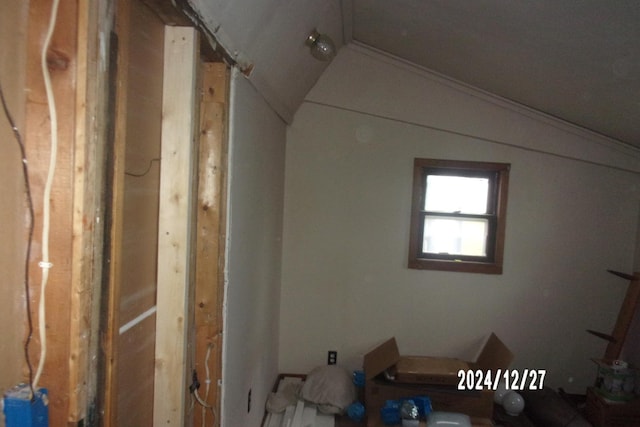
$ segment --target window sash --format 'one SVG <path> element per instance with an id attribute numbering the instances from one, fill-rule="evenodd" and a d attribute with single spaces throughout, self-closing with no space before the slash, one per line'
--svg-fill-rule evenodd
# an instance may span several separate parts
<path id="1" fill-rule="evenodd" d="M 487 199 L 486 213 L 496 215 L 498 193 L 499 175 L 499 171 L 494 171 L 467 169 L 439 168 L 434 168 L 422 167 L 423 179 L 422 207 L 425 207 L 427 187 L 427 180 L 428 176 L 445 176 L 471 178 L 483 178 L 489 180 Z"/>
<path id="2" fill-rule="evenodd" d="M 420 245 L 419 258 L 427 258 L 458 261 L 493 262 L 495 258 L 495 238 L 497 227 L 497 219 L 496 215 L 486 214 L 477 214 L 449 213 L 434 211 L 420 211 L 420 230 L 421 242 L 425 241 L 425 225 L 427 217 L 436 218 L 448 218 L 464 220 L 483 220 L 487 221 L 487 229 L 484 241 L 485 255 L 481 256 L 461 253 L 453 253 L 431 252 L 424 251 L 424 244 Z"/>

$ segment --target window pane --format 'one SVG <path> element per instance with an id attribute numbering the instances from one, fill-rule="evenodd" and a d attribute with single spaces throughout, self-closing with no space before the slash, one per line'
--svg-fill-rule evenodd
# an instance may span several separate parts
<path id="1" fill-rule="evenodd" d="M 427 253 L 476 256 L 487 256 L 486 249 L 486 238 L 489 226 L 486 219 L 465 219 L 446 217 L 439 217 L 427 216 L 425 219 L 422 252 Z"/>
<path id="2" fill-rule="evenodd" d="M 424 209 L 428 211 L 447 212 L 456 212 L 476 214 L 482 214 L 487 213 L 487 207 L 489 183 L 489 178 L 484 178 L 468 177 L 437 175 L 428 175 L 426 179 L 426 190 L 425 205 Z"/>

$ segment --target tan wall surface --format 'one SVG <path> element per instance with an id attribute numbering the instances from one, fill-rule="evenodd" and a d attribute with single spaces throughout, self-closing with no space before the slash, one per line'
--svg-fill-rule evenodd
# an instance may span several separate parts
<path id="1" fill-rule="evenodd" d="M 0 109 L 0 242 L 0 324 L 11 326 L 3 328 L 0 337 L 0 394 L 22 380 L 23 357 L 22 352 L 25 313 L 24 306 L 24 272 L 26 208 L 20 152 L 4 112 Z M 16 0 L 4 2 L 0 16 L 0 83 L 12 115 L 20 129 L 24 121 L 24 79 L 27 3 Z M 0 414 L 0 426 L 4 426 L 4 417 Z"/>

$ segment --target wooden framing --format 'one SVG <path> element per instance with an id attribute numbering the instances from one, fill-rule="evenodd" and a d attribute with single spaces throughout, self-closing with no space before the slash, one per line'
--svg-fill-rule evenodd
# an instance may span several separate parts
<path id="1" fill-rule="evenodd" d="M 61 2 L 58 10 L 56 26 L 46 55 L 47 65 L 50 72 L 58 120 L 56 167 L 51 195 L 49 258 L 52 263 L 45 295 L 47 352 L 42 375 L 37 387 L 46 387 L 50 393 L 49 415 L 50 425 L 67 425 L 70 409 L 69 389 L 73 388 L 70 361 L 70 343 L 71 318 L 69 310 L 60 310 L 59 307 L 69 307 L 71 301 L 72 261 L 73 238 L 71 231 L 74 227 L 72 207 L 74 203 L 73 181 L 74 177 L 73 162 L 75 134 L 77 59 L 78 5 L 74 2 Z M 27 95 L 24 139 L 26 147 L 35 214 L 34 247 L 29 274 L 34 333 L 30 348 L 31 360 L 35 368 L 39 362 L 41 343 L 39 339 L 37 306 L 43 296 L 40 291 L 42 271 L 37 263 L 42 259 L 43 195 L 51 152 L 51 136 L 50 118 L 40 59 L 51 12 L 51 2 L 30 2 L 29 9 L 26 79 Z"/>
<path id="2" fill-rule="evenodd" d="M 608 342 L 603 358 L 606 361 L 611 361 L 619 359 L 624 349 L 628 333 L 632 325 L 635 316 L 640 312 L 639 308 L 640 304 L 640 272 L 637 271 L 632 274 L 628 274 L 612 270 L 606 270 L 611 274 L 629 281 L 628 287 L 611 334 L 596 331 L 588 328 L 587 332 Z"/>
<path id="3" fill-rule="evenodd" d="M 105 249 L 107 258 L 105 265 L 105 285 L 103 295 L 102 344 L 102 385 L 104 392 L 101 398 L 100 407 L 103 425 L 108 426 L 117 425 L 117 379 L 118 363 L 117 350 L 119 323 L 119 308 L 121 273 L 121 256 L 120 245 L 123 229 L 123 215 L 121 207 L 124 199 L 124 185 L 127 91 L 128 53 L 129 9 L 122 0 L 118 0 L 118 12 L 115 19 L 115 35 L 111 49 L 111 80 L 110 95 L 112 102 L 108 116 L 111 120 L 113 126 L 110 137 L 107 191 L 106 196 L 108 200 L 105 217 L 108 239 Z"/>
<path id="4" fill-rule="evenodd" d="M 106 105 L 105 88 L 107 59 L 100 54 L 99 37 L 109 32 L 108 3 L 90 0 L 85 2 L 60 2 L 53 34 L 46 56 L 46 61 L 51 79 L 58 125 L 56 165 L 50 201 L 51 205 L 49 249 L 52 267 L 44 296 L 40 291 L 41 270 L 38 264 L 42 257 L 40 249 L 43 224 L 43 192 L 52 149 L 51 121 L 40 61 L 43 42 L 49 23 L 52 6 L 50 2 L 33 2 L 29 4 L 26 80 L 27 94 L 24 138 L 26 147 L 35 212 L 34 249 L 29 274 L 32 313 L 35 329 L 30 348 L 31 360 L 35 369 L 41 344 L 38 338 L 36 309 L 40 300 L 44 297 L 47 350 L 43 373 L 38 385 L 49 389 L 49 417 L 51 425 L 75 425 L 88 419 L 88 409 L 94 404 L 97 379 L 95 362 L 98 349 L 98 326 L 99 288 L 101 281 L 101 263 L 103 232 L 100 216 L 103 208 L 102 188 L 103 184 L 105 132 L 103 117 Z"/>
<path id="5" fill-rule="evenodd" d="M 100 408 L 105 425 L 187 424 L 191 422 L 186 404 L 192 369 L 197 363 L 203 385 L 207 374 L 203 365 L 209 349 L 209 366 L 213 385 L 210 389 L 209 401 L 217 407 L 219 400 L 218 381 L 220 377 L 222 300 L 216 279 L 221 273 L 217 268 L 219 223 L 224 216 L 222 202 L 224 185 L 222 169 L 225 156 L 223 140 L 227 87 L 226 67 L 222 64 L 206 65 L 199 71 L 197 32 L 191 28 L 164 27 L 162 20 L 145 0 L 119 0 L 116 22 L 117 69 L 111 72 L 117 77 L 112 88 L 115 97 L 111 123 L 115 123 L 111 160 L 110 195 L 108 282 L 102 330 L 104 334 L 103 397 Z M 206 239 L 196 240 L 196 175 L 198 168 L 212 173 L 202 177 L 201 189 L 210 188 L 200 204 L 204 213 L 201 231 L 206 233 Z M 203 111 L 200 149 L 194 144 L 199 102 Z M 206 336 L 206 343 L 196 360 L 195 336 Z M 204 77 L 203 99 L 196 98 L 196 86 L 200 72 Z M 194 283 L 204 283 L 198 288 L 205 304 L 196 306 Z M 196 250 L 200 255 L 201 273 L 196 273 L 195 264 Z M 150 239 L 148 226 L 157 222 L 157 228 Z M 202 167 L 197 164 L 198 151 L 203 153 Z M 151 276 L 147 270 L 152 260 L 154 270 Z M 153 292 L 149 295 L 147 283 L 153 285 Z M 196 321 L 207 326 L 194 327 Z M 202 289 L 211 293 L 202 297 Z M 202 280 L 203 274 L 212 275 Z"/>
<path id="6" fill-rule="evenodd" d="M 102 259 L 103 239 L 103 223 L 100 218 L 104 207 L 102 192 L 104 184 L 104 166 L 106 139 L 106 127 L 104 119 L 96 121 L 94 117 L 105 117 L 107 104 L 106 65 L 109 59 L 100 55 L 97 40 L 109 33 L 111 26 L 107 2 L 88 1 L 78 3 L 78 39 L 76 103 L 78 107 L 76 113 L 73 194 L 73 234 L 71 276 L 71 295 L 70 350 L 69 421 L 76 423 L 84 420 L 90 423 L 95 415 L 87 412 L 95 403 L 97 388 L 97 365 L 100 295 L 102 275 L 102 263 L 96 261 Z"/>
<path id="7" fill-rule="evenodd" d="M 106 263 L 105 288 L 102 331 L 103 335 L 102 393 L 100 407 L 105 425 L 139 426 L 151 424 L 153 415 L 153 399 L 157 257 L 157 229 L 160 180 L 163 76 L 164 24 L 142 1 L 120 0 L 116 20 L 116 37 L 112 52 L 114 67 L 111 71 L 113 80 L 111 90 L 113 98 L 109 122 L 113 124 L 108 168 L 111 174 L 108 180 L 108 258 Z"/>
<path id="8" fill-rule="evenodd" d="M 632 275 L 621 276 L 629 281 L 628 288 L 620 308 L 617 319 L 612 332 L 613 340 L 608 343 L 604 356 L 605 360 L 614 360 L 619 359 L 625 344 L 626 339 L 633 320 L 634 316 L 640 305 L 640 272 L 636 272 Z M 613 274 L 620 276 L 620 273 L 613 272 Z"/>
<path id="9" fill-rule="evenodd" d="M 53 264 L 46 293 L 47 358 L 39 385 L 49 389 L 49 412 L 51 425 L 72 425 L 96 422 L 97 413 L 93 412 L 98 384 L 106 389 L 98 408 L 104 411 L 103 425 L 117 425 L 118 343 L 124 320 L 118 309 L 121 288 L 112 285 L 120 280 L 123 254 L 113 242 L 123 242 L 123 216 L 117 213 L 104 218 L 105 193 L 112 204 L 121 206 L 124 198 L 127 120 L 127 92 L 114 89 L 128 84 L 129 14 L 125 11 L 117 22 L 119 35 L 127 34 L 125 38 L 110 38 L 114 9 L 129 11 L 129 1 L 104 1 L 90 0 L 86 2 L 60 2 L 54 34 L 46 58 L 52 81 L 58 120 L 58 152 L 51 199 L 50 259 Z M 192 213 L 193 167 L 198 153 L 192 147 L 197 104 L 195 97 L 199 45 L 196 31 L 191 28 L 167 28 L 169 58 L 166 62 L 169 77 L 164 81 L 165 101 L 163 116 L 163 176 L 160 193 L 165 196 L 159 218 L 164 227 L 154 236 L 164 245 L 157 254 L 160 289 L 157 319 L 149 318 L 161 325 L 156 353 L 148 365 L 151 369 L 149 384 L 155 379 L 157 389 L 154 415 L 174 425 L 182 424 L 186 410 L 186 355 L 189 344 L 186 326 L 191 313 L 187 310 L 191 288 Z M 29 269 L 31 304 L 35 329 L 30 347 L 30 357 L 35 369 L 40 348 L 37 329 L 41 271 L 39 267 L 43 212 L 43 190 L 51 152 L 50 118 L 40 66 L 41 48 L 50 17 L 51 3 L 35 2 L 28 5 L 25 120 L 23 134 L 28 158 L 35 212 L 34 249 Z M 220 311 L 207 306 L 207 318 L 217 317 L 207 335 L 210 343 L 218 342 L 210 358 L 217 364 L 213 374 L 219 379 L 219 349 Z M 221 173 L 222 150 L 215 152 L 217 197 L 224 186 Z M 116 75 L 116 63 L 118 80 L 113 80 L 114 98 L 109 94 L 107 78 Z M 137 329 L 131 336 L 133 340 L 147 336 L 146 329 Z M 102 326 L 98 329 L 100 305 L 107 305 Z M 99 347 L 103 352 L 103 367 L 98 369 L 96 359 Z M 104 293 L 100 293 L 103 266 L 107 266 Z M 220 144 L 223 125 L 219 126 L 212 140 Z M 107 156 L 105 149 L 112 139 L 118 141 Z M 139 0 L 146 8 L 163 2 Z M 214 113 L 216 120 L 224 121 L 224 112 Z M 175 347 L 177 333 L 181 332 L 182 342 Z M 215 228 L 224 213 L 218 209 Z M 114 118 L 117 124 L 114 129 L 107 128 Z M 226 88 L 215 95 L 226 97 Z M 182 286 L 174 288 L 178 276 Z M 212 298 L 222 304 L 218 294 Z M 214 386 L 215 400 L 220 398 Z M 161 19 L 173 13 L 170 9 Z M 107 166 L 106 156 L 113 162 Z M 98 339 L 98 330 L 105 334 Z M 99 380 L 96 373 L 103 371 Z"/>
<path id="10" fill-rule="evenodd" d="M 197 78 L 198 44 L 198 35 L 195 29 L 186 27 L 165 27 L 163 116 L 162 131 L 162 168 L 160 186 L 160 199 L 158 241 L 158 277 L 156 331 L 156 349 L 153 425 L 184 426 L 186 410 L 186 400 L 185 391 L 189 381 L 187 374 L 187 346 L 188 304 L 192 271 L 191 260 L 191 244 L 194 227 L 192 219 L 195 158 L 194 141 L 194 126 L 196 115 L 195 91 Z"/>
<path id="11" fill-rule="evenodd" d="M 50 425 L 123 425 L 118 418 L 119 384 L 126 375 L 118 371 L 119 362 L 126 364 L 140 356 L 139 364 L 149 367 L 147 398 L 154 401 L 148 404 L 148 423 L 181 425 L 185 423 L 187 389 L 190 378 L 185 367 L 203 363 L 208 349 L 213 384 L 209 401 L 219 408 L 222 282 L 210 279 L 222 275 L 217 262 L 200 273 L 213 275 L 200 281 L 199 294 L 205 302 L 196 313 L 194 296 L 195 222 L 195 174 L 198 151 L 194 146 L 194 128 L 197 123 L 198 100 L 194 97 L 198 73 L 199 34 L 192 28 L 166 28 L 165 77 L 161 85 L 165 101 L 157 122 L 162 134 L 162 173 L 160 179 L 160 228 L 153 234 L 161 249 L 151 248 L 159 284 L 157 308 L 142 305 L 145 327 L 128 327 L 131 312 L 121 313 L 120 299 L 127 296 L 118 285 L 127 253 L 121 251 L 126 219 L 121 210 L 126 197 L 125 184 L 130 155 L 127 150 L 128 126 L 138 118 L 129 118 L 132 101 L 126 89 L 130 82 L 129 55 L 139 55 L 131 51 L 130 1 L 124 0 L 93 1 L 60 3 L 54 34 L 47 56 L 58 116 L 58 156 L 51 200 L 50 274 L 46 295 L 47 358 L 39 385 L 48 388 Z M 49 164 L 50 144 L 49 114 L 41 72 L 40 53 L 50 14 L 51 3 L 29 3 L 24 133 L 35 211 L 34 249 L 29 270 L 31 302 L 35 330 L 29 352 L 35 369 L 39 352 L 36 308 L 40 299 L 40 251 L 43 208 L 42 195 Z M 219 259 L 221 225 L 224 221 L 224 126 L 228 78 L 224 64 L 206 65 L 204 74 L 221 79 L 204 83 L 208 88 L 202 101 L 202 151 L 209 174 L 200 188 L 214 190 L 201 194 L 203 226 L 217 237 L 200 240 L 200 261 Z M 201 325 L 199 343 L 205 343 L 205 351 L 189 361 L 187 352 L 197 338 L 188 334 L 187 326 L 191 320 Z M 137 352 L 131 357 L 119 357 L 117 352 L 131 342 L 151 341 L 151 356 Z M 135 2 L 146 9 L 157 2 L 141 0 Z M 116 23 L 111 15 L 117 8 L 119 17 Z M 102 367 L 95 361 L 100 350 Z M 118 36 L 110 36 L 115 23 Z M 106 215 L 111 206 L 121 207 Z"/>
<path id="12" fill-rule="evenodd" d="M 200 110 L 197 226 L 196 243 L 196 270 L 194 319 L 195 335 L 195 357 L 194 367 L 199 376 L 200 382 L 205 385 L 200 392 L 201 397 L 216 409 L 214 413 L 219 414 L 220 400 L 219 380 L 221 376 L 222 320 L 223 291 L 224 293 L 223 268 L 224 223 L 225 219 L 223 201 L 225 178 L 224 166 L 226 157 L 225 134 L 226 106 L 228 93 L 228 75 L 227 66 L 222 63 L 204 63 L 201 68 L 202 81 Z M 220 419 L 212 420 L 214 412 L 201 408 L 194 412 L 194 426 L 201 426 L 203 416 L 207 426 L 219 425 Z M 206 384 L 206 373 L 208 369 L 210 384 Z"/>

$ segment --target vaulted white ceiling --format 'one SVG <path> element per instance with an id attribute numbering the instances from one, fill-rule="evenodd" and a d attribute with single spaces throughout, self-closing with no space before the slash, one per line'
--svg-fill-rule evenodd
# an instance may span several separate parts
<path id="1" fill-rule="evenodd" d="M 630 0 L 369 0 L 189 0 L 220 44 L 242 64 L 251 70 L 249 77 L 284 119 L 288 121 L 327 65 L 312 59 L 303 43 L 313 27 L 332 36 L 338 47 L 352 40 L 396 56 L 446 76 L 621 141 L 640 146 L 640 1 Z"/>
<path id="2" fill-rule="evenodd" d="M 577 0 L 353 0 L 353 39 L 398 56 L 447 76 L 625 142 L 640 144 L 640 2 L 633 0 Z"/>

